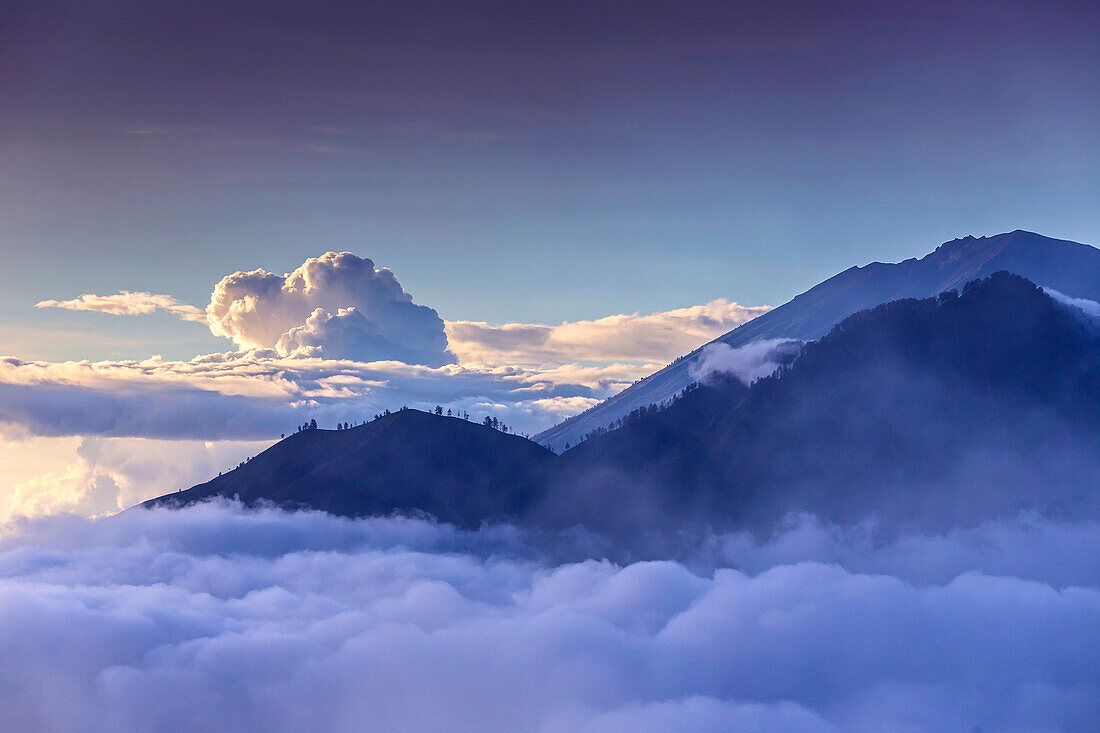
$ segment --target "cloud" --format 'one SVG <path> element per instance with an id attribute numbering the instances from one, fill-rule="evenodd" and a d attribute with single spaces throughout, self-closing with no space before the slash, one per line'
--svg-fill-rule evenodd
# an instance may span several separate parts
<path id="1" fill-rule="evenodd" d="M 269 447 L 273 441 L 236 441 L 154 440 L 139 438 L 107 438 L 87 437 L 73 445 L 69 440 L 60 445 L 53 439 L 31 438 L 18 441 L 13 445 L 0 443 L 5 452 L 48 454 L 51 468 L 20 480 L 11 481 L 0 487 L 0 534 L 20 518 L 65 514 L 88 516 L 112 514 L 148 499 L 203 482 Z"/>
<path id="2" fill-rule="evenodd" d="M 189 361 L 49 362 L 0 358 L 0 427 L 18 428 L 36 436 L 85 435 L 212 440 L 253 440 L 274 438 L 313 416 L 323 425 L 370 419 L 374 414 L 406 405 L 426 409 L 438 404 L 467 411 L 478 419 L 492 413 L 522 432 L 533 433 L 620 390 L 652 369 L 652 365 L 565 366 L 541 371 L 510 367 L 467 367 L 452 365 L 434 368 L 397 362 L 360 363 L 303 356 L 281 358 L 273 350 L 204 355 Z"/>
<path id="3" fill-rule="evenodd" d="M 366 419 L 379 412 L 405 405 L 429 409 L 438 403 L 480 417 L 493 413 L 521 432 L 534 433 L 599 402 L 653 372 L 671 358 L 768 310 L 721 301 L 649 315 L 618 315 L 551 326 L 515 323 L 496 326 L 464 320 L 445 324 L 431 308 L 415 304 L 391 272 L 353 254 L 328 252 L 281 276 L 260 269 L 228 275 L 216 285 L 205 313 L 168 296 L 124 291 L 115 296 L 84 295 L 70 301 L 43 301 L 38 305 L 130 315 L 166 310 L 190 320 L 205 321 L 215 335 L 231 338 L 243 351 L 198 356 L 189 361 L 140 360 L 51 362 L 0 358 L 0 429 L 42 436 L 76 435 L 213 440 L 257 440 L 284 433 L 304 419 L 315 418 L 325 424 Z M 448 332 L 463 360 L 460 367 L 448 346 Z"/>
<path id="4" fill-rule="evenodd" d="M 343 358 L 361 361 L 397 360 L 437 367 L 456 361 L 448 349 L 444 325 L 434 309 L 414 303 L 388 268 L 376 269 L 372 261 L 347 252 L 329 252 L 307 260 L 293 272 L 280 276 L 260 269 L 228 275 L 216 285 L 205 313 L 213 334 L 231 339 L 242 348 L 275 348 L 283 357 L 302 346 L 314 347 L 328 358 Z"/>
<path id="5" fill-rule="evenodd" d="M 1068 557 L 1100 557 L 1100 524 L 1094 519 L 1071 522 L 1051 520 L 1028 511 L 1016 516 L 982 522 L 973 526 L 953 528 L 942 534 L 904 533 L 885 541 L 874 521 L 848 526 L 830 524 L 810 515 L 792 515 L 765 541 L 745 531 L 709 538 L 708 564 L 731 565 L 753 575 L 777 566 L 812 562 L 837 565 L 858 573 L 891 575 L 915 586 L 943 585 L 972 570 L 995 576 L 1010 576 L 1049 583 L 1057 587 L 1100 586 L 1100 564 L 1071 562 Z"/>
<path id="6" fill-rule="evenodd" d="M 706 382 L 716 374 L 732 374 L 746 385 L 771 374 L 782 365 L 790 362 L 801 348 L 800 342 L 788 339 L 761 339 L 737 348 L 732 347 L 724 343 L 717 343 L 706 345 L 696 362 L 690 366 L 690 375 L 693 380 Z"/>
<path id="7" fill-rule="evenodd" d="M 281 355 L 296 354 L 324 356 L 332 354 L 364 358 L 370 360 L 371 356 L 412 364 L 429 363 L 432 367 L 454 362 L 453 355 L 443 359 L 433 359 L 415 345 L 411 347 L 400 341 L 392 341 L 381 333 L 378 327 L 355 308 L 341 309 L 334 315 L 318 308 L 310 316 L 302 326 L 292 328 L 281 336 L 274 347 Z"/>
<path id="8" fill-rule="evenodd" d="M 414 305 L 388 269 L 374 270 L 372 262 L 347 253 L 330 253 L 311 259 L 289 275 L 279 276 L 261 270 L 234 273 L 218 283 L 207 311 L 181 302 L 169 295 L 124 291 L 112 296 L 85 294 L 73 300 L 44 300 L 35 305 L 122 315 L 146 315 L 160 310 L 176 314 L 184 320 L 207 323 L 209 310 L 212 333 L 232 339 L 244 349 L 273 349 L 283 356 L 295 353 L 366 361 L 391 360 L 438 365 L 453 363 L 455 354 L 463 364 L 544 367 L 566 364 L 623 361 L 663 364 L 766 312 L 771 306 L 746 306 L 724 300 L 647 315 L 623 314 L 553 325 L 514 322 L 496 326 L 481 321 L 446 321 L 442 342 L 426 307 Z M 387 307 L 378 307 L 377 300 L 393 299 L 389 307 L 422 322 L 430 345 L 426 352 L 415 339 L 412 346 L 390 336 L 401 327 L 383 328 Z M 364 311 L 356 302 L 374 300 L 374 311 Z M 369 295 L 356 289 L 381 291 L 383 295 Z"/>
<path id="9" fill-rule="evenodd" d="M 450 345 L 462 363 L 505 364 L 540 366 L 572 362 L 643 361 L 665 363 L 770 310 L 770 306 L 750 307 L 720 299 L 705 304 L 647 315 L 623 314 L 596 319 L 549 325 L 512 323 L 496 326 L 474 321 L 448 321 L 446 327 Z"/>
<path id="10" fill-rule="evenodd" d="M 348 520 L 315 513 L 245 512 L 239 506 L 210 504 L 179 511 L 130 512 L 104 521 L 58 519 L 29 523 L 0 546 L 0 655 L 17 663 L 0 666 L 0 727 L 11 730 L 371 730 L 588 731 L 752 730 L 769 731 L 912 730 L 1085 730 L 1100 716 L 1100 609 L 1094 563 L 1080 563 L 1081 537 L 1096 537 L 1096 525 L 1041 524 L 1047 555 L 1029 560 L 1026 548 L 1036 532 L 1012 523 L 985 531 L 1020 543 L 1000 572 L 915 573 L 936 580 L 909 582 L 914 563 L 935 567 L 963 554 L 992 559 L 1000 548 L 981 549 L 980 537 L 912 537 L 903 558 L 889 554 L 898 546 L 860 548 L 853 560 L 876 570 L 812 561 L 767 561 L 783 538 L 746 549 L 741 558 L 754 569 L 696 568 L 668 560 L 621 565 L 592 559 L 562 562 L 506 525 L 470 532 L 410 519 Z M 1076 585 L 1050 578 L 1077 567 Z"/>
<path id="11" fill-rule="evenodd" d="M 118 504 L 120 489 L 109 472 L 100 470 L 81 459 L 74 459 L 68 463 L 64 469 L 45 473 L 7 487 L 0 497 L 0 532 L 16 518 L 72 513 L 84 516 L 92 516 L 117 512 L 121 508 Z"/>
<path id="12" fill-rule="evenodd" d="M 1066 295 L 1052 288 L 1044 286 L 1042 290 L 1056 301 L 1070 307 L 1079 309 L 1089 316 L 1096 318 L 1100 318 L 1100 303 L 1086 298 L 1077 298 Z"/>
<path id="13" fill-rule="evenodd" d="M 512 323 L 498 326 L 469 321 L 443 322 L 433 309 L 415 304 L 391 272 L 351 253 L 328 252 L 281 276 L 260 269 L 230 274 L 217 283 L 205 312 L 167 295 L 126 291 L 110 296 L 87 294 L 69 301 L 45 300 L 37 305 L 130 316 L 165 311 L 209 326 L 213 334 L 234 340 L 243 350 L 197 356 L 191 360 L 49 361 L 0 358 L 0 432 L 9 436 L 84 436 L 91 447 L 95 438 L 228 442 L 272 440 L 312 417 L 324 426 L 370 419 L 375 414 L 405 406 L 429 410 L 439 404 L 479 419 L 493 414 L 521 433 L 533 434 L 589 408 L 660 368 L 668 360 L 768 310 L 720 301 L 648 315 L 632 314 L 550 325 Z M 17 513 L 55 513 L 89 508 L 83 497 L 96 495 L 95 512 L 127 504 L 185 484 L 132 478 L 80 455 L 66 455 L 31 476 L 7 483 L 8 516 Z M 176 458 L 165 454 L 160 460 L 169 465 Z M 211 476 L 195 474 L 193 483 Z"/>
<path id="14" fill-rule="evenodd" d="M 186 321 L 206 323 L 205 311 L 194 306 L 182 303 L 172 296 L 145 292 L 120 291 L 118 294 L 105 296 L 93 294 L 83 294 L 72 300 L 44 300 L 37 303 L 35 308 L 59 308 L 78 311 L 88 311 L 119 315 L 148 315 L 160 310 L 174 314 Z"/>

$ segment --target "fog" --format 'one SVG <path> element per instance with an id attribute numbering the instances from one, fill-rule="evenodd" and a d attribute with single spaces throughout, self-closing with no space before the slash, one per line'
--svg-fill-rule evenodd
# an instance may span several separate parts
<path id="1" fill-rule="evenodd" d="M 779 338 L 757 340 L 736 348 L 721 342 L 710 343 L 702 348 L 699 359 L 690 366 L 689 373 L 692 380 L 707 383 L 711 382 L 719 374 L 732 374 L 746 385 L 750 385 L 757 380 L 773 373 L 782 365 L 790 362 L 798 353 L 802 343 L 796 340 Z"/>
<path id="2" fill-rule="evenodd" d="M 587 554 L 584 533 L 534 536 L 510 525 L 465 532 L 416 518 L 350 520 L 313 512 L 251 511 L 223 502 L 179 510 L 132 511 L 98 522 L 68 517 L 24 522 L 0 546 L 0 727 L 9 730 L 488 730 L 515 731 L 631 730 L 1084 730 L 1100 716 L 1100 526 L 1025 515 L 938 535 L 913 534 L 875 543 L 873 526 L 839 527 L 797 515 L 766 541 L 739 534 L 709 536 L 679 549 L 677 559 L 619 565 Z"/>

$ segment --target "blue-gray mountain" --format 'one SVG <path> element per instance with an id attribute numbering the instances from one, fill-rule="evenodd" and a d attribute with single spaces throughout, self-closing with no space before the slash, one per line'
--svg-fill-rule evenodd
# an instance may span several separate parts
<path id="1" fill-rule="evenodd" d="M 962 287 L 966 282 L 1005 270 L 1074 297 L 1100 300 L 1100 250 L 1090 246 L 1019 230 L 990 237 L 967 237 L 944 243 L 925 257 L 892 264 L 877 263 L 850 268 L 821 283 L 783 305 L 723 335 L 711 343 L 723 343 L 735 348 L 760 339 L 786 338 L 802 340 L 818 340 L 844 318 L 859 311 L 901 298 L 924 298 Z M 535 441 L 560 452 L 566 444 L 574 445 L 590 432 L 602 429 L 640 407 L 668 401 L 694 380 L 693 371 L 706 345 L 585 412 L 568 419 L 534 437 Z"/>
<path id="2" fill-rule="evenodd" d="M 557 494 L 541 514 L 582 502 L 617 535 L 644 525 L 643 517 L 681 516 L 678 532 L 693 524 L 770 530 L 792 512 L 807 512 L 844 525 L 874 518 L 881 528 L 909 526 L 931 531 L 972 524 L 1029 509 L 1078 517 L 1099 515 L 1100 500 L 1100 322 L 1079 310 L 1057 302 L 1028 280 L 1003 272 L 929 299 L 895 301 L 848 317 L 821 339 L 807 344 L 794 363 L 746 389 L 737 381 L 701 387 L 654 416 L 582 443 L 558 459 Z"/>
<path id="3" fill-rule="evenodd" d="M 344 431 L 308 430 L 285 439 L 240 468 L 203 485 L 149 502 L 155 504 L 237 496 L 249 503 L 265 501 L 356 516 L 422 511 L 468 528 L 485 521 L 510 520 L 529 527 L 556 530 L 582 525 L 636 555 L 665 553 L 675 537 L 712 528 L 769 531 L 792 512 L 810 512 L 845 524 L 873 517 L 886 529 L 907 525 L 939 530 L 1027 510 L 1100 517 L 1100 328 L 1095 317 L 1056 301 L 1026 279 L 1002 272 L 933 298 L 895 301 L 846 318 L 776 374 L 746 387 L 735 379 L 720 379 L 693 390 L 664 410 L 634 415 L 619 429 L 593 438 L 559 456 L 532 442 L 465 421 L 408 410 Z"/>

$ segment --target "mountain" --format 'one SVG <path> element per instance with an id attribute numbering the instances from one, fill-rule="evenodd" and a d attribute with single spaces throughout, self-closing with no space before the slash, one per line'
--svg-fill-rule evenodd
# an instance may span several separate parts
<path id="1" fill-rule="evenodd" d="M 761 339 L 786 338 L 805 340 L 817 340 L 848 315 L 896 299 L 929 297 L 1004 270 L 1074 297 L 1100 300 L 1100 250 L 1090 246 L 1019 230 L 990 237 L 967 237 L 946 242 L 924 257 L 893 264 L 875 263 L 843 271 L 784 304 L 748 322 L 713 341 L 736 348 Z M 568 419 L 534 437 L 535 441 L 559 451 L 568 443 L 575 445 L 587 434 L 617 420 L 639 407 L 666 402 L 694 380 L 693 371 L 697 366 L 706 345 L 585 412 Z"/>
<path id="2" fill-rule="evenodd" d="M 941 530 L 1032 509 L 1044 513 L 1100 518 L 1100 321 L 1078 308 L 1060 303 L 1030 281 L 1004 271 L 931 298 L 894 301 L 847 317 L 821 339 L 805 344 L 793 362 L 748 388 L 735 378 L 716 375 L 663 409 L 636 411 L 618 429 L 593 437 L 559 456 L 525 439 L 462 420 L 406 410 L 345 431 L 307 430 L 285 439 L 236 470 L 188 490 L 147 502 L 146 506 L 184 504 L 214 496 L 239 497 L 250 505 L 264 500 L 290 507 L 307 506 L 349 516 L 424 512 L 466 528 L 486 521 L 513 520 L 527 527 L 556 531 L 581 525 L 637 556 L 664 552 L 685 533 L 743 529 L 767 533 L 792 512 L 806 512 L 850 525 L 873 517 L 884 531 L 904 526 Z"/>
<path id="3" fill-rule="evenodd" d="M 483 520 L 514 518 L 539 499 L 549 462 L 557 456 L 529 440 L 458 418 L 440 417 L 412 409 L 396 412 L 360 426 L 337 431 L 315 429 L 294 433 L 239 467 L 208 482 L 146 502 L 144 506 L 183 505 L 217 496 L 238 497 L 249 506 L 263 500 L 287 507 L 309 507 L 347 516 L 386 515 L 395 512 L 424 512 L 461 527 L 476 527 Z"/>
<path id="4" fill-rule="evenodd" d="M 559 523 L 576 521 L 569 513 L 579 505 L 588 516 L 612 519 L 605 530 L 629 536 L 660 518 L 677 517 L 676 526 L 705 525 L 768 530 L 790 512 L 809 512 L 835 521 L 856 522 L 874 516 L 885 526 L 951 527 L 1028 509 L 1097 514 L 1100 498 L 1100 329 L 1096 320 L 1057 302 L 1023 277 L 1001 272 L 933 298 L 899 300 L 848 317 L 818 341 L 807 344 L 795 362 L 746 390 L 730 383 L 704 385 L 657 414 L 628 422 L 622 429 L 591 438 L 560 457 L 553 491 L 538 516 L 565 509 Z"/>

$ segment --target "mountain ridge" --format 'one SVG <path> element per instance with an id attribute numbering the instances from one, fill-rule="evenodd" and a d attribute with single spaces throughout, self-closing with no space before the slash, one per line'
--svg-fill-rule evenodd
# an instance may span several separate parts
<path id="1" fill-rule="evenodd" d="M 919 525 L 922 530 L 968 524 L 1030 508 L 1096 513 L 1100 499 L 1093 482 L 1100 473 L 1100 321 L 1055 300 L 1028 280 L 1003 271 L 932 298 L 898 300 L 849 316 L 821 339 L 807 344 L 794 362 L 744 391 L 716 384 L 699 388 L 655 416 L 588 440 L 560 456 L 558 485 L 573 495 L 556 503 L 567 508 L 587 497 L 596 497 L 587 511 L 598 517 L 614 516 L 614 507 L 642 507 L 647 518 L 683 515 L 701 530 L 714 523 L 770 531 L 790 513 L 806 512 L 844 524 L 874 518 L 881 526 Z M 640 530 L 626 517 L 614 530 L 627 536 Z M 724 401 L 725 409 L 699 409 L 699 405 Z"/>
<path id="2" fill-rule="evenodd" d="M 853 266 L 829 278 L 774 309 L 718 337 L 599 404 L 534 436 L 534 440 L 559 452 L 567 442 L 574 445 L 586 435 L 645 405 L 665 403 L 693 381 L 692 371 L 706 347 L 719 343 L 736 348 L 760 339 L 787 338 L 807 341 L 823 337 L 831 327 L 852 313 L 900 298 L 926 298 L 1002 270 L 1028 278 L 1041 286 L 1049 286 L 1069 296 L 1100 300 L 1100 249 L 1068 240 L 1056 239 L 1020 229 L 988 237 L 963 237 L 943 243 L 924 256 L 895 263 L 873 262 L 863 266 Z"/>
<path id="3" fill-rule="evenodd" d="M 308 429 L 288 436 L 239 467 L 192 488 L 150 500 L 140 506 L 184 505 L 216 496 L 239 499 L 248 506 L 267 501 L 288 508 L 312 508 L 346 516 L 385 515 L 398 511 L 422 512 L 461 527 L 477 527 L 482 521 L 515 516 L 541 492 L 547 462 L 556 458 L 550 451 L 527 439 L 456 417 L 435 416 L 418 410 L 404 409 L 345 430 Z"/>
<path id="4" fill-rule="evenodd" d="M 306 430 L 276 444 L 238 469 L 199 486 L 147 502 L 145 506 L 182 505 L 218 496 L 294 508 L 308 507 L 351 516 L 425 513 L 467 529 L 498 520 L 553 532 L 581 526 L 643 555 L 685 533 L 733 530 L 770 532 L 791 512 L 808 512 L 836 522 L 862 522 L 872 517 L 885 528 L 910 523 L 936 530 L 1030 509 L 1100 515 L 1093 478 L 1100 473 L 1100 321 L 1058 300 L 1024 278 L 1003 271 L 931 298 L 898 300 L 850 315 L 821 339 L 805 345 L 795 361 L 748 387 L 732 377 L 715 375 L 666 408 L 637 414 L 616 430 L 593 437 L 559 456 L 528 440 L 467 421 L 405 410 L 344 431 Z"/>

